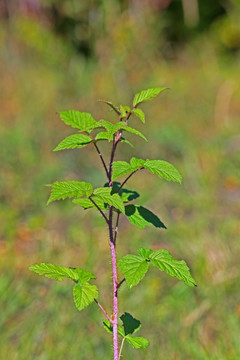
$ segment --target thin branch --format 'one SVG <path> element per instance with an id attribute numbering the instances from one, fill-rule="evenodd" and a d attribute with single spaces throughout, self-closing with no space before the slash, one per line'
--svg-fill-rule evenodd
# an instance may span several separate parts
<path id="1" fill-rule="evenodd" d="M 119 354 L 119 360 L 120 360 L 120 359 L 122 352 L 125 339 L 125 337 L 123 337 L 120 349 Z"/>
<path id="2" fill-rule="evenodd" d="M 132 115 L 132 111 L 135 110 L 135 106 L 129 113 L 126 119 L 126 124 L 128 124 L 128 121 L 131 115 Z"/>
<path id="3" fill-rule="evenodd" d="M 112 319 L 110 317 L 107 312 L 98 301 L 97 299 L 94 299 L 95 302 L 99 307 L 110 322 L 112 325 Z"/>
<path id="4" fill-rule="evenodd" d="M 115 228 L 114 233 L 114 244 L 116 244 L 116 242 L 118 231 L 118 226 L 120 215 L 120 211 L 117 216 Z"/>
<path id="5" fill-rule="evenodd" d="M 109 179 L 109 175 L 107 167 L 102 155 L 96 143 L 94 141 L 93 143 L 97 151 L 103 165 L 108 179 Z"/>
<path id="6" fill-rule="evenodd" d="M 118 291 L 121 286 L 126 280 L 124 277 L 118 284 L 117 287 L 117 289 Z"/>
<path id="7" fill-rule="evenodd" d="M 107 224 L 109 225 L 109 221 L 105 214 L 103 212 L 93 199 L 92 199 L 90 195 L 89 199 L 99 211 L 104 218 Z"/>
<path id="8" fill-rule="evenodd" d="M 122 188 L 125 184 L 132 176 L 132 175 L 136 173 L 139 169 L 138 169 L 134 171 L 124 180 L 124 181 L 119 188 L 117 192 L 119 193 Z"/>

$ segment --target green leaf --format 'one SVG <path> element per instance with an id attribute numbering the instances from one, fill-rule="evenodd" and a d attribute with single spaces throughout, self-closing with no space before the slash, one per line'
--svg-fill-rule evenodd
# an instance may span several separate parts
<path id="1" fill-rule="evenodd" d="M 125 335 L 126 330 L 124 331 L 118 324 L 118 333 L 121 337 L 125 338 L 127 342 L 131 344 L 132 347 L 137 349 L 141 348 L 145 348 L 149 346 L 150 343 L 146 338 L 142 337 L 134 337 L 130 335 L 132 333 L 128 333 L 128 335 Z M 103 324 L 104 328 L 108 333 L 112 334 L 113 332 L 113 327 L 109 320 L 104 320 Z M 127 327 L 127 332 L 133 329 L 133 322 L 131 325 L 129 324 L 131 327 Z M 141 324 L 132 332 L 134 333 L 140 329 L 141 325 Z M 137 322 L 139 321 L 133 318 L 131 318 Z M 129 314 L 128 314 L 128 315 L 132 316 Z M 122 315 L 121 318 L 122 320 Z M 136 322 L 135 325 L 136 327 Z"/>
<path id="2" fill-rule="evenodd" d="M 80 148 L 85 146 L 91 142 L 92 140 L 89 136 L 81 134 L 74 134 L 76 135 L 72 135 L 66 138 L 59 144 L 57 146 L 53 151 L 57 151 L 61 150 L 68 149 Z"/>
<path id="3" fill-rule="evenodd" d="M 148 139 L 139 131 L 133 128 L 128 126 L 124 126 L 122 129 L 125 131 L 126 131 L 133 134 L 137 135 L 141 137 L 146 141 L 148 141 Z"/>
<path id="4" fill-rule="evenodd" d="M 101 140 L 105 140 L 112 141 L 113 139 L 113 137 L 108 133 L 110 132 L 99 132 L 96 136 L 94 140 L 97 141 Z"/>
<path id="5" fill-rule="evenodd" d="M 101 119 L 96 125 L 96 129 L 97 127 L 100 128 L 104 128 L 109 132 L 111 131 L 114 125 L 115 124 L 110 123 L 110 122 L 103 119 Z"/>
<path id="6" fill-rule="evenodd" d="M 79 199 L 74 199 L 71 201 L 75 204 L 79 205 L 85 209 L 92 208 L 97 209 L 97 207 L 92 203 L 90 199 L 84 198 L 77 198 Z M 104 201 L 103 201 L 99 199 L 95 198 L 94 201 L 98 206 L 101 210 L 105 210 L 106 208 Z"/>
<path id="7" fill-rule="evenodd" d="M 141 121 L 145 124 L 145 116 L 144 112 L 140 109 L 135 109 L 131 112 L 134 114 L 138 117 L 139 117 Z"/>
<path id="8" fill-rule="evenodd" d="M 44 275 L 49 278 L 51 278 L 57 280 L 61 280 L 65 277 L 66 277 L 73 280 L 74 281 L 80 281 L 85 282 L 91 279 L 95 279 L 96 278 L 92 273 L 84 271 L 83 269 L 79 268 L 71 268 L 63 266 L 57 266 L 52 264 L 46 263 L 40 263 L 42 264 L 37 264 L 29 267 L 30 270 L 40 275 Z"/>
<path id="9" fill-rule="evenodd" d="M 136 349 L 143 348 L 145 348 L 149 346 L 150 344 L 149 340 L 143 337 L 133 337 L 129 335 L 125 337 L 126 341 L 130 344 L 131 344 L 132 347 Z"/>
<path id="10" fill-rule="evenodd" d="M 158 228 L 162 228 L 166 229 L 166 227 L 158 217 L 149 210 L 141 206 L 137 205 L 130 204 L 125 206 L 125 214 L 130 222 L 135 225 L 142 229 L 146 227 L 147 226 L 152 225 Z"/>
<path id="11" fill-rule="evenodd" d="M 181 183 L 182 181 L 182 177 L 176 168 L 171 164 L 165 161 L 161 160 L 146 160 L 144 167 L 153 174 L 157 174 L 160 178 L 164 178 L 169 181 L 172 181 Z"/>
<path id="12" fill-rule="evenodd" d="M 133 157 L 132 159 L 131 157 L 130 163 L 132 170 L 133 171 L 134 171 L 144 166 L 144 165 L 146 161 L 142 159 L 140 159 Z"/>
<path id="13" fill-rule="evenodd" d="M 112 180 L 114 180 L 124 175 L 131 173 L 133 171 L 131 165 L 128 163 L 124 161 L 116 161 L 114 162 L 113 163 L 113 167 L 112 165 L 113 171 Z"/>
<path id="14" fill-rule="evenodd" d="M 125 256 L 119 260 L 118 265 L 124 276 L 125 276 L 128 287 L 131 288 L 136 285 L 142 280 L 146 273 L 149 267 L 149 262 L 147 261 L 143 258 L 136 255 L 127 255 Z"/>
<path id="15" fill-rule="evenodd" d="M 85 283 L 80 283 L 75 285 L 73 289 L 73 292 L 74 302 L 78 310 L 80 311 L 93 302 L 95 298 L 98 298 L 98 290 L 96 286 L 94 285 L 89 284 L 88 282 L 83 282 Z"/>
<path id="16" fill-rule="evenodd" d="M 96 127 L 100 128 L 102 127 L 106 129 L 108 134 L 108 138 L 111 140 L 113 140 L 113 135 L 126 124 L 122 122 L 119 122 L 114 124 L 102 119 L 102 120 L 99 121 L 97 126 Z"/>
<path id="17" fill-rule="evenodd" d="M 124 188 L 123 188 L 119 191 L 121 184 L 120 182 L 113 182 L 112 194 L 113 193 L 118 193 L 121 198 L 125 204 L 125 202 L 127 202 L 131 201 L 139 197 L 141 195 L 135 191 L 130 189 Z M 107 183 L 103 186 L 108 186 L 108 183 Z"/>
<path id="18" fill-rule="evenodd" d="M 182 177 L 176 168 L 171 164 L 165 161 L 161 160 L 148 160 L 138 159 L 133 157 L 130 161 L 130 164 L 124 161 L 113 162 L 113 180 L 114 180 L 121 176 L 126 175 L 143 167 L 153 174 L 157 174 L 160 178 L 164 178 L 169 181 L 173 181 L 181 183 Z"/>
<path id="19" fill-rule="evenodd" d="M 154 252 L 151 249 L 147 248 L 141 248 L 138 250 L 138 254 L 143 258 L 146 260 L 150 260 L 150 255 Z"/>
<path id="20" fill-rule="evenodd" d="M 130 334 L 136 333 L 140 328 L 141 326 L 141 322 L 133 317 L 132 315 L 126 312 L 124 314 L 120 316 L 121 321 L 122 319 L 124 331 L 125 335 L 126 336 Z"/>
<path id="21" fill-rule="evenodd" d="M 130 111 L 131 113 L 131 110 L 129 106 L 125 106 L 119 105 L 121 106 L 122 106 L 122 107 L 125 111 L 129 113 Z"/>
<path id="22" fill-rule="evenodd" d="M 160 87 L 158 88 L 152 88 L 145 90 L 141 91 L 141 92 L 136 94 L 133 101 L 133 106 L 135 107 L 141 103 L 145 101 L 146 101 L 150 100 L 158 95 L 164 90 L 167 88 L 163 87 Z"/>
<path id="23" fill-rule="evenodd" d="M 117 123 L 113 124 L 105 120 L 100 120 L 95 127 L 96 128 L 100 128 L 102 127 L 106 129 L 109 134 L 109 136 L 112 140 L 113 135 L 117 132 L 121 130 L 121 131 L 125 131 L 131 133 L 132 133 L 141 137 L 146 141 L 148 141 L 146 137 L 139 131 L 131 127 L 127 126 L 125 122 L 121 121 Z"/>
<path id="24" fill-rule="evenodd" d="M 190 273 L 190 271 L 185 261 L 181 260 L 181 261 L 174 259 L 172 255 L 167 251 L 167 250 L 163 249 L 162 250 L 158 250 L 153 252 L 149 257 L 153 265 L 157 266 L 161 271 L 164 271 L 171 276 L 176 277 L 181 280 L 183 280 L 186 285 L 190 286 L 196 286 L 196 282 L 195 281 L 192 277 Z"/>
<path id="25" fill-rule="evenodd" d="M 120 210 L 123 214 L 125 212 L 125 208 L 123 202 L 121 198 L 118 194 L 111 194 L 112 188 L 102 187 L 94 190 L 93 194 L 99 199 L 105 202 L 110 205 L 115 207 L 115 208 Z"/>
<path id="26" fill-rule="evenodd" d="M 118 107 L 113 104 L 113 103 L 109 101 L 103 100 L 101 100 L 101 99 L 97 101 L 102 102 L 106 104 L 112 108 L 118 115 L 121 115 L 121 113 Z"/>
<path id="27" fill-rule="evenodd" d="M 63 111 L 59 112 L 61 120 L 65 122 L 64 123 L 80 130 L 80 131 L 84 131 L 88 132 L 92 130 L 95 126 L 97 123 L 90 113 L 75 111 L 77 110 L 71 110 L 67 111 Z"/>
<path id="28" fill-rule="evenodd" d="M 126 139 L 122 137 L 121 136 L 120 141 L 123 142 L 127 144 L 133 148 L 134 148 L 133 144 L 129 141 Z"/>
<path id="29" fill-rule="evenodd" d="M 121 176 L 126 175 L 143 167 L 146 161 L 141 159 L 138 159 L 133 157 L 130 161 L 130 163 L 128 163 L 124 161 L 117 161 L 113 162 L 113 172 L 112 179 L 114 180 Z"/>
<path id="30" fill-rule="evenodd" d="M 51 194 L 47 203 L 47 205 L 53 201 L 67 198 L 85 196 L 90 196 L 93 191 L 92 185 L 90 183 L 75 181 L 68 181 L 58 182 L 58 181 L 53 184 L 52 185 Z"/>
<path id="31" fill-rule="evenodd" d="M 120 105 L 121 116 L 123 117 L 123 118 L 127 116 L 127 110 L 124 106 Z"/>
<path id="32" fill-rule="evenodd" d="M 108 333 L 112 333 L 113 331 L 113 327 L 109 320 L 104 320 L 103 323 L 104 328 Z"/>
<path id="33" fill-rule="evenodd" d="M 113 327 L 109 320 L 104 320 L 103 322 L 104 328 L 107 332 L 112 334 L 113 332 Z M 124 331 L 121 326 L 118 325 L 118 334 L 123 337 L 124 337 Z"/>

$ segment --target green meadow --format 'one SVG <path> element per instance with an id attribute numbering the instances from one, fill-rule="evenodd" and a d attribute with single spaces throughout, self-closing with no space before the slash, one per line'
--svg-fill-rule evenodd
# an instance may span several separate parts
<path id="1" fill-rule="evenodd" d="M 136 118 L 131 119 L 130 126 L 137 128 L 149 139 L 149 143 L 129 133 L 128 139 L 136 144 L 134 149 L 125 144 L 119 146 L 118 160 L 129 161 L 131 157 L 162 159 L 173 163 L 183 176 L 183 185 L 167 182 L 145 173 L 131 178 L 128 187 L 134 187 L 141 195 L 137 203 L 148 206 L 167 225 L 167 230 L 148 227 L 142 231 L 121 218 L 118 248 L 118 258 L 128 253 L 135 254 L 137 248 L 167 249 L 178 259 L 185 259 L 198 285 L 194 289 L 153 269 L 136 288 L 129 290 L 125 284 L 120 289 L 120 312 L 127 311 L 142 322 L 141 334 L 151 341 L 150 349 L 134 350 L 128 345 L 124 348 L 123 359 L 216 360 L 240 360 L 240 298 L 239 294 L 240 230 L 240 93 L 239 48 L 231 48 L 232 31 L 240 42 L 240 29 L 235 17 L 240 11 L 237 1 L 234 10 L 221 21 L 215 21 L 207 29 L 172 49 L 163 36 L 158 36 L 166 18 L 162 16 L 162 23 L 156 19 L 154 8 L 137 12 L 116 8 L 104 1 L 106 8 L 103 32 L 94 24 L 91 31 L 96 35 L 92 44 L 93 56 L 84 56 L 75 49 L 72 43 L 55 32 L 49 24 L 33 16 L 14 13 L 8 21 L 2 19 L 0 23 L 0 74 L 1 80 L 0 115 L 0 309 L 0 358 L 12 360 L 99 360 L 112 358 L 111 336 L 102 329 L 103 315 L 94 303 L 81 313 L 75 308 L 72 297 L 72 284 L 67 280 L 58 282 L 38 276 L 27 269 L 30 265 L 41 262 L 83 268 L 97 275 L 96 283 L 100 290 L 100 301 L 107 309 L 111 310 L 111 271 L 107 229 L 101 217 L 91 209 L 84 211 L 70 201 L 58 202 L 46 206 L 50 188 L 44 186 L 58 180 L 76 180 L 92 182 L 94 186 L 102 186 L 106 181 L 99 159 L 92 145 L 82 149 L 56 152 L 52 151 L 61 140 L 72 133 L 59 119 L 57 111 L 73 109 L 90 112 L 96 120 L 104 119 L 112 121 L 115 113 L 97 99 L 105 99 L 117 104 L 129 105 L 135 93 L 150 87 L 165 86 L 169 88 L 153 101 L 142 106 L 146 116 L 145 126 Z M 105 155 L 108 151 L 108 144 L 101 142 L 101 149 Z"/>

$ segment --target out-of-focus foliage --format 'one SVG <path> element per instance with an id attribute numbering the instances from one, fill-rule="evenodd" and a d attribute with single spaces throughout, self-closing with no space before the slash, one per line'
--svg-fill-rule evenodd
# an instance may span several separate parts
<path id="1" fill-rule="evenodd" d="M 43 278 L 36 278 L 27 270 L 30 265 L 39 262 L 90 269 L 97 275 L 97 285 L 104 294 L 100 300 L 109 309 L 111 305 L 108 294 L 111 290 L 110 259 L 106 232 L 102 219 L 89 210 L 84 210 L 70 202 L 45 207 L 50 188 L 42 186 L 60 180 L 94 181 L 94 187 L 104 186 L 105 181 L 100 162 L 94 151 L 86 149 L 52 152 L 62 139 L 72 134 L 58 119 L 57 111 L 72 109 L 91 112 L 95 119 L 111 120 L 115 113 L 98 99 L 109 99 L 115 104 L 130 104 L 134 94 L 145 88 L 164 86 L 171 88 L 150 105 L 143 103 L 142 108 L 147 115 L 145 125 L 137 118 L 131 120 L 130 127 L 137 125 L 152 142 L 147 145 L 140 137 L 134 149 L 122 143 L 118 160 L 129 161 L 132 156 L 146 159 L 146 150 L 151 159 L 162 158 L 174 164 L 183 175 L 183 185 L 162 182 L 154 176 L 132 178 L 134 186 L 140 192 L 143 187 L 142 205 L 157 214 L 169 230 L 146 227 L 144 231 L 132 226 L 126 217 L 122 216 L 120 232 L 119 258 L 139 247 L 165 248 L 178 259 L 186 258 L 199 288 L 192 290 L 154 271 L 131 294 L 126 287 L 122 286 L 120 307 L 142 321 L 141 334 L 151 340 L 151 359 L 158 360 L 160 355 L 169 359 L 230 360 L 240 358 L 239 333 L 240 329 L 239 276 L 240 151 L 239 20 L 240 9 L 238 0 L 227 1 L 220 17 L 214 17 L 201 32 L 188 26 L 188 37 L 181 38 L 176 48 L 163 32 L 169 24 L 169 13 L 175 2 L 159 13 L 153 2 L 130 1 L 126 2 L 105 1 L 99 2 L 69 2 L 86 8 L 83 19 L 87 24 L 91 19 L 86 33 L 79 27 L 80 41 L 85 38 L 89 48 L 88 59 L 73 40 L 71 33 L 61 33 L 55 28 L 50 3 L 44 5 L 46 10 L 17 10 L 8 0 L 9 16 L 2 17 L 0 28 L 0 66 L 1 86 L 0 109 L 0 201 L 0 305 L 3 310 L 0 321 L 0 358 L 51 360 L 100 359 L 112 357 L 109 339 L 101 328 L 103 317 L 93 304 L 83 313 L 79 314 L 72 304 L 71 286 L 66 283 L 52 283 Z M 126 346 L 124 356 L 129 360 L 136 358 L 136 354 Z M 138 353 L 138 359 L 146 359 L 144 350 Z M 54 5 L 60 9 L 68 2 L 58 2 Z M 105 14 L 97 23 L 96 13 Z M 172 27 L 180 27 L 177 19 Z"/>

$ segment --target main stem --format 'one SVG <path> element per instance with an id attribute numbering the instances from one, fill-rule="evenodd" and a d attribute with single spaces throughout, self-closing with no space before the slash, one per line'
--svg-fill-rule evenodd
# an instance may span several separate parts
<path id="1" fill-rule="evenodd" d="M 114 360 L 118 360 L 119 359 L 118 352 L 118 296 L 117 298 L 118 294 L 117 288 L 118 284 L 117 273 L 116 248 L 116 244 L 114 240 L 113 227 L 113 208 L 114 207 L 110 206 L 109 213 L 109 221 L 108 225 L 109 229 L 109 234 L 111 254 L 112 264 L 113 287 L 113 317 L 112 321 L 113 329 L 113 342 Z M 112 188 L 112 166 L 117 143 L 114 137 L 109 167 L 109 187 Z"/>
<path id="2" fill-rule="evenodd" d="M 112 267 L 113 285 L 113 317 L 112 321 L 113 329 L 113 344 L 114 356 L 114 360 L 118 360 L 118 331 L 117 327 L 118 323 L 118 306 L 117 287 L 118 283 L 117 276 L 117 272 L 116 251 L 116 246 L 114 243 L 114 241 L 112 227 L 110 228 L 112 221 L 111 221 L 109 225 L 110 246 L 111 250 Z"/>

